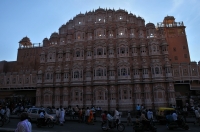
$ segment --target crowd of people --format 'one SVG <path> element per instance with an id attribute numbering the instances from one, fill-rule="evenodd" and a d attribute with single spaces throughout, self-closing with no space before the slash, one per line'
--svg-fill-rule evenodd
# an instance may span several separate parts
<path id="1" fill-rule="evenodd" d="M 93 126 L 97 117 L 101 117 L 102 121 L 106 121 L 108 129 L 109 129 L 109 124 L 113 124 L 116 119 L 119 119 L 121 115 L 118 109 L 115 109 L 114 113 L 112 114 L 108 111 L 102 111 L 101 107 L 96 107 L 96 109 L 93 105 L 92 107 L 81 108 L 77 105 L 73 108 L 70 106 L 66 108 L 64 108 L 61 106 L 57 108 L 53 107 L 48 107 L 50 110 L 55 111 L 56 117 L 56 124 L 63 126 L 65 122 L 67 117 L 72 120 L 75 119 L 80 123 L 92 124 Z M 135 117 L 135 121 L 134 122 L 141 122 L 144 124 L 148 125 L 150 121 L 154 120 L 155 118 L 156 111 L 152 109 L 146 109 L 144 105 L 137 104 L 135 109 L 135 114 L 131 111 L 134 111 L 134 110 L 127 111 L 125 115 L 126 115 L 127 121 L 127 126 L 132 125 L 133 125 L 133 121 L 133 117 Z M 174 105 L 170 105 L 169 107 L 173 107 L 176 111 L 172 113 L 169 114 L 172 116 L 166 116 L 166 118 L 173 119 L 173 121 L 176 121 L 177 119 L 178 114 L 182 114 L 186 122 L 186 116 L 187 118 L 189 112 L 193 112 L 196 117 L 196 118 L 200 126 L 200 105 L 196 106 L 190 106 L 192 105 L 186 103 L 186 105 L 181 108 Z M 0 107 L 0 114 L 3 118 L 3 116 L 7 116 L 9 119 L 11 112 L 17 111 L 21 113 L 28 111 L 28 107 L 26 107 L 22 104 L 20 103 L 15 105 L 16 106 L 12 108 L 12 111 L 10 109 L 7 105 Z M 24 119 L 26 115 L 22 114 L 20 115 L 24 117 L 21 117 L 22 124 L 26 124 L 27 120 Z M 44 118 L 45 116 L 44 117 L 45 112 L 40 111 L 40 118 Z M 17 131 L 21 128 L 19 128 L 15 130 Z M 30 107 L 35 107 L 33 106 L 32 106 Z M 17 125 L 20 126 L 20 124 Z"/>

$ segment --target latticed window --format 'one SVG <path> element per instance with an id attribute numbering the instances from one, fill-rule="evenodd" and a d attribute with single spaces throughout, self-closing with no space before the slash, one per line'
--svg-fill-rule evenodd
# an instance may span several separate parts
<path id="1" fill-rule="evenodd" d="M 125 54 L 125 47 L 121 47 L 120 49 L 120 53 L 123 54 Z"/>
<path id="2" fill-rule="evenodd" d="M 79 78 L 79 71 L 75 71 L 74 74 L 74 78 Z"/>
<path id="3" fill-rule="evenodd" d="M 122 68 L 121 71 L 121 75 L 123 76 L 127 75 L 127 70 L 124 68 Z"/>
<path id="4" fill-rule="evenodd" d="M 96 76 L 103 76 L 103 69 L 99 68 L 98 68 L 96 72 Z"/>
<path id="5" fill-rule="evenodd" d="M 76 57 L 80 57 L 80 51 L 76 51 Z"/>
<path id="6" fill-rule="evenodd" d="M 103 49 L 102 48 L 98 48 L 97 51 L 97 55 L 103 55 Z"/>
<path id="7" fill-rule="evenodd" d="M 159 74 L 159 68 L 157 66 L 155 69 L 155 74 Z"/>
<path id="8" fill-rule="evenodd" d="M 68 78 L 68 73 L 65 73 L 64 76 L 64 78 Z"/>
<path id="9" fill-rule="evenodd" d="M 46 75 L 46 79 L 49 80 L 50 78 L 50 76 L 48 72 Z"/>

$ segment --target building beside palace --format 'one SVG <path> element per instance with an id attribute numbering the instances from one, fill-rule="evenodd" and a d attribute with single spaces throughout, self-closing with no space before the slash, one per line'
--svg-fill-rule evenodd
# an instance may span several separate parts
<path id="1" fill-rule="evenodd" d="M 80 107 L 93 106 L 101 107 L 104 109 L 114 110 L 118 106 L 120 110 L 135 109 L 136 104 L 142 104 L 148 108 L 156 108 L 160 106 L 178 105 L 181 106 L 188 102 L 189 98 L 193 98 L 198 96 L 200 88 L 200 72 L 200 63 L 190 61 L 190 57 L 185 29 L 183 22 L 176 22 L 174 16 L 166 16 L 163 21 L 155 25 L 152 23 L 145 24 L 145 20 L 140 17 L 121 9 L 117 10 L 105 9 L 100 8 L 96 10 L 77 15 L 59 28 L 59 33 L 55 32 L 51 34 L 50 38 L 44 38 L 43 43 L 33 44 L 28 37 L 24 37 L 19 43 L 17 61 L 10 62 L 4 61 L 0 61 L 0 96 L 3 100 L 8 97 L 17 97 L 29 99 L 36 103 L 35 106 L 53 106 L 57 107 L 61 105 L 65 107 L 79 105 Z"/>

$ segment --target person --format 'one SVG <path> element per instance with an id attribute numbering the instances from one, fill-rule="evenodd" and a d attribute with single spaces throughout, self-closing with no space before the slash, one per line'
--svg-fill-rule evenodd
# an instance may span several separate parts
<path id="1" fill-rule="evenodd" d="M 109 129 L 111 128 L 109 126 L 111 126 L 112 127 L 114 123 L 114 119 L 111 115 L 109 111 L 107 114 L 108 126 L 108 130 Z M 109 124 L 110 124 L 111 125 L 109 125 Z"/>
<path id="2" fill-rule="evenodd" d="M 102 120 L 103 122 L 107 121 L 107 111 L 105 111 L 101 114 Z"/>
<path id="3" fill-rule="evenodd" d="M 90 112 L 90 110 L 88 106 L 87 109 L 85 112 L 85 120 L 86 124 L 88 124 L 88 120 Z"/>
<path id="4" fill-rule="evenodd" d="M 6 107 L 6 109 L 5 114 L 8 119 L 10 118 L 10 111 L 9 107 Z"/>
<path id="5" fill-rule="evenodd" d="M 118 108 L 116 108 L 114 112 L 114 119 L 119 120 L 120 116 L 120 114 L 118 110 Z"/>
<path id="6" fill-rule="evenodd" d="M 173 119 L 173 121 L 177 123 L 179 126 L 180 121 L 179 123 L 177 112 L 176 114 L 176 111 L 173 111 L 172 115 Z"/>
<path id="7" fill-rule="evenodd" d="M 151 109 L 150 108 L 147 112 L 147 116 L 148 120 L 153 120 L 153 113 Z"/>
<path id="8" fill-rule="evenodd" d="M 149 121 L 146 117 L 145 114 L 145 112 L 142 112 L 141 115 L 141 117 L 140 117 L 143 125 L 147 127 L 149 127 L 150 122 Z"/>
<path id="9" fill-rule="evenodd" d="M 94 106 L 93 105 L 92 110 L 94 118 L 94 121 L 96 121 L 96 110 Z"/>
<path id="10" fill-rule="evenodd" d="M 40 125 L 43 125 L 45 122 L 45 111 L 41 110 L 39 111 L 40 117 L 39 115 L 39 120 L 38 120 Z"/>
<path id="11" fill-rule="evenodd" d="M 58 107 L 56 110 L 56 122 L 58 125 L 59 121 L 60 112 Z"/>
<path id="12" fill-rule="evenodd" d="M 30 122 L 28 120 L 28 114 L 23 112 L 20 117 L 20 121 L 21 120 L 17 125 L 17 129 L 16 127 L 15 132 L 32 132 L 32 126 Z"/>
<path id="13" fill-rule="evenodd" d="M 85 108 L 83 106 L 82 111 L 82 121 L 84 124 L 85 120 Z"/>
<path id="14" fill-rule="evenodd" d="M 79 118 L 79 122 L 82 122 L 82 110 L 83 112 L 82 108 L 79 108 L 78 116 Z"/>
<path id="15" fill-rule="evenodd" d="M 60 110 L 60 114 L 59 117 L 60 125 L 63 126 L 63 122 L 66 120 L 64 120 L 65 114 L 65 112 L 63 108 L 61 106 Z"/>
<path id="16" fill-rule="evenodd" d="M 186 118 L 188 114 L 187 107 L 188 106 L 184 106 L 183 109 L 183 116 L 186 123 Z"/>
<path id="17" fill-rule="evenodd" d="M 5 112 L 5 107 L 2 107 L 0 111 L 0 115 L 3 117 L 4 116 L 6 111 Z"/>
<path id="18" fill-rule="evenodd" d="M 196 119 L 199 124 L 200 127 L 200 114 L 197 108 L 195 108 L 195 113 Z"/>
<path id="19" fill-rule="evenodd" d="M 105 111 L 101 114 L 102 122 L 105 122 L 106 124 L 106 128 L 109 129 L 108 121 L 107 116 L 107 111 Z"/>
<path id="20" fill-rule="evenodd" d="M 170 124 L 173 120 L 173 118 L 170 111 L 166 111 L 166 116 L 167 124 Z"/>
<path id="21" fill-rule="evenodd" d="M 140 117 L 141 113 L 141 107 L 138 103 L 136 107 L 137 112 L 137 116 L 138 114 Z"/>
<path id="22" fill-rule="evenodd" d="M 94 125 L 94 118 L 92 109 L 89 111 L 88 124 L 90 124 Z"/>
<path id="23" fill-rule="evenodd" d="M 130 112 L 128 112 L 127 117 L 127 126 L 129 126 L 129 124 L 132 125 L 132 121 Z"/>

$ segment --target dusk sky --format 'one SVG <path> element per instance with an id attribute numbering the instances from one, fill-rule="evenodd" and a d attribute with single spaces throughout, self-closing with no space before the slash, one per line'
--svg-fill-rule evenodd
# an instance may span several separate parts
<path id="1" fill-rule="evenodd" d="M 0 61 L 4 60 L 9 61 L 16 61 L 19 44 L 18 42 L 25 36 L 29 37 L 32 43 L 41 43 L 46 36 L 48 39 L 53 32 L 58 32 L 59 27 L 67 22 L 81 12 L 81 13 L 85 13 L 89 11 L 95 10 L 99 8 L 109 9 L 124 9 L 128 12 L 144 18 L 145 23 L 151 22 L 157 25 L 157 22 L 162 22 L 167 15 L 175 17 L 175 21 L 179 22 L 183 21 L 183 22 L 186 27 L 186 32 L 189 48 L 191 61 L 200 61 L 200 0 L 0 0 L 0 41 Z"/>

